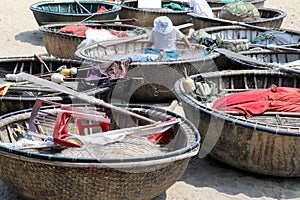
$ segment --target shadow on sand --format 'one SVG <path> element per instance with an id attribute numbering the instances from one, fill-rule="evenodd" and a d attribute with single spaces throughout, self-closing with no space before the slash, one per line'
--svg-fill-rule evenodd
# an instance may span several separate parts
<path id="1" fill-rule="evenodd" d="M 38 30 L 33 30 L 31 31 L 21 32 L 17 35 L 16 35 L 15 39 L 18 41 L 26 43 L 29 43 L 35 46 L 44 46 L 43 40 L 42 37 L 42 33 Z"/>
<path id="2" fill-rule="evenodd" d="M 257 199 L 261 198 L 263 199 L 267 198 L 280 199 L 296 199 L 300 197 L 300 178 L 285 178 L 265 176 L 239 170 L 220 162 L 210 157 L 201 158 L 193 157 L 190 162 L 184 174 L 179 181 L 182 181 L 195 187 L 200 188 L 212 188 L 219 192 L 232 196 L 242 194 L 248 197 Z M 168 198 L 165 192 L 159 196 L 152 200 L 164 200 Z"/>

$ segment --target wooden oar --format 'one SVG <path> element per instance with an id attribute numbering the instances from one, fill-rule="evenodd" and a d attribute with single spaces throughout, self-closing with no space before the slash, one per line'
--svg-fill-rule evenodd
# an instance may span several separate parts
<path id="1" fill-rule="evenodd" d="M 111 40 L 100 42 L 96 45 L 106 48 L 109 46 L 114 45 L 115 45 L 123 43 L 127 43 L 139 40 L 148 38 L 148 35 L 146 34 L 144 34 L 142 35 L 130 37 L 123 39 Z"/>
<path id="2" fill-rule="evenodd" d="M 43 149 L 47 148 L 60 147 L 59 145 L 54 144 L 52 145 L 36 145 L 30 146 L 20 147 L 16 149 L 21 150 L 36 149 Z"/>
<path id="3" fill-rule="evenodd" d="M 76 0 L 74 0 L 84 11 L 90 14 L 91 12 L 84 7 L 81 3 Z"/>
<path id="4" fill-rule="evenodd" d="M 198 14 L 194 13 L 188 13 L 188 15 L 189 15 L 196 18 L 198 17 L 205 18 L 209 20 L 213 19 L 218 20 L 225 23 L 233 25 L 239 25 L 245 27 L 253 28 L 263 30 L 267 30 L 265 31 L 272 30 L 276 30 L 276 28 L 268 27 L 264 27 L 252 25 L 244 22 L 234 21 L 224 19 L 220 18 L 213 18 L 202 16 Z"/>
<path id="5" fill-rule="evenodd" d="M 130 18 L 132 19 L 120 19 L 116 20 L 118 19 L 114 20 L 88 20 L 84 22 L 88 23 L 108 23 L 123 22 L 135 22 L 139 21 L 135 18 Z"/>
<path id="6" fill-rule="evenodd" d="M 175 26 L 175 27 L 180 30 L 183 29 L 191 28 L 195 25 L 192 23 L 184 23 L 186 24 L 182 24 Z"/>
<path id="7" fill-rule="evenodd" d="M 119 107 L 115 106 L 111 104 L 107 103 L 100 99 L 98 99 L 92 96 L 88 96 L 88 95 L 84 93 L 78 92 L 69 88 L 47 80 L 22 72 L 17 75 L 18 76 L 24 79 L 34 83 L 39 84 L 57 91 L 77 97 L 77 98 L 86 102 L 92 105 L 102 106 L 113 110 L 120 113 L 133 116 L 139 119 L 144 120 L 150 123 L 155 123 L 155 121 L 138 114 Z"/>
<path id="8" fill-rule="evenodd" d="M 107 48 L 108 46 L 115 45 L 123 43 L 127 43 L 139 40 L 148 38 L 148 35 L 146 34 L 142 34 L 144 35 L 141 35 L 125 38 L 126 39 L 111 40 L 99 42 L 97 45 L 103 47 L 103 48 Z M 187 24 L 182 25 L 182 28 L 185 28 L 192 25 L 189 23 Z M 176 27 L 178 27 L 177 25 Z"/>
<path id="9" fill-rule="evenodd" d="M 63 22 L 43 22 L 43 24 L 60 24 L 65 25 L 63 24 L 68 25 L 78 25 L 84 23 L 96 23 L 94 24 L 99 23 L 107 23 L 124 22 L 135 22 L 139 21 L 135 18 L 130 18 L 132 19 L 124 19 L 108 20 L 89 20 L 78 22 L 68 22 L 70 23 L 65 22 L 61 21 Z"/>
<path id="10" fill-rule="evenodd" d="M 34 56 L 38 61 L 44 65 L 48 72 L 51 72 L 49 68 L 45 62 L 36 54 L 34 54 Z"/>
<path id="11" fill-rule="evenodd" d="M 283 46 L 274 44 L 265 45 L 261 44 L 249 44 L 249 47 L 258 47 L 274 50 L 280 50 L 293 51 L 299 53 L 300 53 L 300 49 L 299 49 L 288 47 Z"/>

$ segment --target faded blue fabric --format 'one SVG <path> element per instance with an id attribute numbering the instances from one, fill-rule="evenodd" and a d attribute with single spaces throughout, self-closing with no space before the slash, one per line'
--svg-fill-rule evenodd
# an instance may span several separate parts
<path id="1" fill-rule="evenodd" d="M 149 62 L 157 60 L 158 57 L 160 53 L 160 51 L 155 50 L 151 48 L 146 48 L 143 54 L 136 54 L 132 56 L 129 56 L 118 59 L 121 60 L 128 60 L 130 57 L 132 60 L 132 62 Z M 174 60 L 178 59 L 178 54 L 176 50 L 175 50 L 166 51 L 164 56 L 163 59 L 166 60 Z"/>
<path id="2" fill-rule="evenodd" d="M 173 59 L 177 60 L 178 58 L 178 52 L 175 50 L 168 50 L 170 51 L 166 51 L 164 56 L 163 59 L 168 60 Z M 155 50 L 151 48 L 146 48 L 145 51 L 145 53 L 157 55 L 161 54 L 160 53 L 160 51 Z"/>
<path id="3" fill-rule="evenodd" d="M 119 60 L 128 60 L 130 57 L 132 60 L 132 62 L 147 62 L 156 60 L 158 56 L 154 54 L 146 53 L 144 54 L 135 54 L 135 55 L 122 58 Z"/>

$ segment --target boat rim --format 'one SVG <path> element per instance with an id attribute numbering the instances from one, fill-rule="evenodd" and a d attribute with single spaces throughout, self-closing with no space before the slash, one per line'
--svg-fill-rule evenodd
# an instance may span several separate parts
<path id="1" fill-rule="evenodd" d="M 54 14 L 60 16 L 85 16 L 96 15 L 94 16 L 100 15 L 113 13 L 118 12 L 121 10 L 122 6 L 114 3 L 104 1 L 96 2 L 98 1 L 93 2 L 89 2 L 85 1 L 80 2 L 80 3 L 99 4 L 99 3 L 102 4 L 110 5 L 114 7 L 114 9 L 112 9 L 102 12 L 96 13 L 98 12 L 88 13 L 63 13 L 50 11 L 46 11 L 42 9 L 40 9 L 37 7 L 49 4 L 54 5 L 65 4 L 72 3 L 76 3 L 74 2 L 67 2 L 69 1 L 61 2 L 56 2 L 44 1 L 40 1 L 42 2 L 38 2 L 31 5 L 30 8 L 31 11 L 36 12 L 47 14 Z"/>
<path id="2" fill-rule="evenodd" d="M 163 112 L 174 117 L 181 119 L 181 123 L 187 123 L 192 130 L 195 136 L 195 140 L 193 144 L 184 147 L 173 151 L 151 156 L 138 156 L 130 158 L 83 158 L 51 155 L 39 153 L 31 152 L 24 150 L 19 150 L 1 145 L 0 146 L 0 151 L 14 154 L 20 156 L 28 157 L 43 160 L 64 162 L 65 163 L 80 163 L 81 165 L 95 163 L 105 166 L 108 164 L 117 166 L 122 167 L 130 166 L 134 163 L 138 165 L 143 165 L 155 162 L 161 163 L 167 163 L 171 161 L 175 161 L 179 158 L 183 159 L 189 157 L 196 155 L 198 153 L 201 137 L 197 128 L 186 118 L 172 111 L 160 108 L 147 105 L 135 104 L 112 104 L 118 106 L 122 106 L 128 108 L 134 108 L 153 109 L 157 111 Z M 30 114 L 33 108 L 26 109 L 17 111 L 4 114 L 5 115 L 0 116 L 0 121 L 2 121 L 7 118 L 14 115 L 23 114 Z M 55 106 L 43 106 L 42 109 L 55 109 Z M 82 105 L 87 106 L 87 104 L 70 104 L 73 106 L 78 106 Z M 8 125 L 1 122 L 0 123 L 3 126 Z"/>
<path id="3" fill-rule="evenodd" d="M 135 11 L 139 11 L 155 13 L 164 14 L 185 14 L 193 11 L 192 10 L 192 9 L 187 10 L 183 11 L 175 10 L 177 11 L 171 10 L 156 9 L 146 8 L 137 8 L 125 5 L 126 1 L 124 1 L 124 3 L 120 6 L 123 8 L 125 8 L 129 10 Z M 137 1 L 139 0 L 135 0 Z"/>
<path id="4" fill-rule="evenodd" d="M 59 35 L 64 36 L 68 36 L 76 38 L 80 38 L 84 39 L 87 37 L 85 36 L 81 36 L 75 35 L 71 33 L 65 33 L 52 30 L 53 28 L 61 26 L 73 25 L 76 26 L 95 26 L 93 27 L 100 26 L 104 26 L 119 27 L 130 28 L 134 28 L 145 31 L 146 32 L 142 34 L 147 34 L 147 29 L 142 27 L 137 26 L 128 24 L 115 24 L 111 23 L 109 24 L 105 23 L 101 24 L 91 23 L 81 23 L 79 24 L 75 22 L 76 23 L 63 23 L 51 24 L 43 25 L 39 26 L 39 30 L 44 33 Z"/>
<path id="5" fill-rule="evenodd" d="M 129 65 L 133 67 L 136 66 L 142 66 L 161 65 L 165 65 L 182 64 L 186 64 L 188 60 L 190 62 L 188 63 L 193 63 L 201 61 L 212 60 L 220 56 L 221 54 L 217 52 L 213 51 L 215 52 L 212 52 L 207 55 L 203 56 L 199 56 L 199 58 L 190 58 L 186 59 L 168 60 L 157 61 L 139 62 L 133 62 Z M 83 53 L 89 49 L 98 48 L 96 47 L 101 47 L 101 42 L 96 44 L 95 44 L 77 49 L 75 52 L 75 55 L 82 60 L 85 61 L 96 63 L 107 62 L 112 62 L 115 60 L 105 59 L 100 59 L 88 57 L 87 55 Z M 193 45 L 197 45 L 200 47 L 207 48 L 203 45 L 195 44 Z M 183 41 L 178 43 L 182 43 L 183 45 Z"/>
<path id="6" fill-rule="evenodd" d="M 200 111 L 222 120 L 245 127 L 257 130 L 259 130 L 271 133 L 276 135 L 295 136 L 300 137 L 300 133 L 294 132 L 280 130 L 273 128 L 269 128 L 258 124 L 247 122 L 243 119 L 239 117 L 220 111 L 205 106 L 201 104 L 197 103 L 198 102 L 195 98 L 190 95 L 186 94 L 181 85 L 181 82 L 186 78 L 182 77 L 184 78 L 181 78 L 175 82 L 175 92 L 178 98 L 185 103 L 186 103 L 192 107 Z M 254 74 L 253 70 L 237 70 L 240 72 L 253 72 Z M 288 73 L 278 72 L 273 72 L 271 73 L 282 74 L 286 74 Z M 192 75 L 189 77 L 193 78 L 199 75 Z M 271 70 L 259 70 L 262 71 L 268 72 Z M 208 72 L 211 73 L 215 73 L 213 72 Z M 281 128 L 284 129 L 288 129 L 286 128 Z M 202 75 L 205 74 L 204 72 Z"/>
<path id="7" fill-rule="evenodd" d="M 258 8 L 259 11 L 269 11 L 273 12 L 278 13 L 278 15 L 274 17 L 270 18 L 262 18 L 260 19 L 247 22 L 243 22 L 233 21 L 231 22 L 236 24 L 234 25 L 244 24 L 242 23 L 251 24 L 255 24 L 259 22 L 266 22 L 273 21 L 277 19 L 282 19 L 286 17 L 287 15 L 288 14 L 284 11 L 279 9 L 267 8 Z M 186 14 L 196 19 L 202 18 L 204 19 L 218 21 L 223 20 L 223 19 L 218 17 L 216 18 L 212 18 L 204 16 L 195 15 L 194 13 L 188 13 Z M 212 8 L 213 12 L 215 10 L 221 10 L 221 8 Z"/>

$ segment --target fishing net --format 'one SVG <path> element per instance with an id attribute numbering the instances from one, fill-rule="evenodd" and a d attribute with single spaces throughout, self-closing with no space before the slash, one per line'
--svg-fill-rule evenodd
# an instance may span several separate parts
<path id="1" fill-rule="evenodd" d="M 123 158 L 138 157 L 158 155 L 164 153 L 160 149 L 150 142 L 145 138 L 139 137 L 128 137 L 118 141 L 104 145 L 94 144 L 86 144 L 79 148 L 68 148 L 61 151 L 58 155 L 63 156 L 69 157 L 88 158 Z"/>
<path id="2" fill-rule="evenodd" d="M 299 41 L 299 37 L 297 36 L 292 36 L 292 35 L 282 31 L 266 31 L 261 33 L 251 41 L 254 44 L 268 45 L 271 44 L 281 45 L 288 44 L 297 44 Z"/>
<path id="3" fill-rule="evenodd" d="M 235 0 L 234 2 L 230 3 L 227 4 L 223 6 L 220 13 L 219 14 L 219 18 L 234 21 L 240 21 L 247 22 L 256 20 L 260 18 L 260 14 L 257 7 L 256 7 L 252 4 L 248 2 L 246 2 L 239 0 Z"/>
<path id="4" fill-rule="evenodd" d="M 237 39 L 233 40 L 227 39 L 228 40 L 222 39 L 217 35 L 216 38 L 214 38 L 209 34 L 202 30 L 196 30 L 198 31 L 194 31 L 191 37 L 194 39 L 200 44 L 204 45 L 208 47 L 208 51 L 211 52 L 213 49 L 218 48 L 223 48 L 236 52 L 244 51 L 249 49 L 249 41 L 246 39 Z"/>

